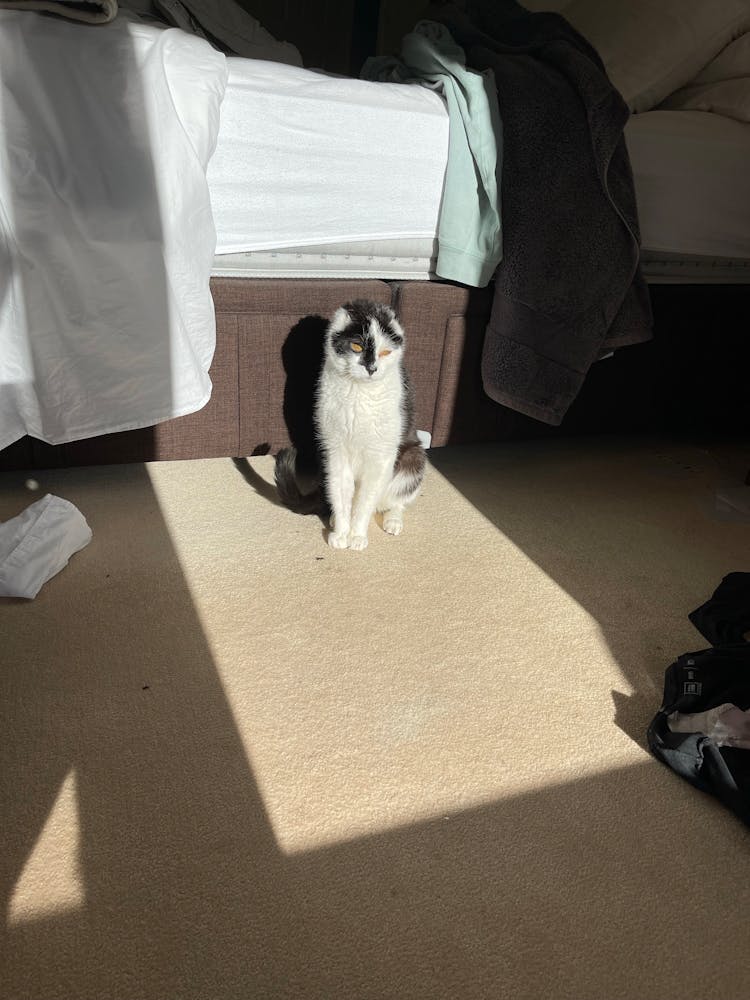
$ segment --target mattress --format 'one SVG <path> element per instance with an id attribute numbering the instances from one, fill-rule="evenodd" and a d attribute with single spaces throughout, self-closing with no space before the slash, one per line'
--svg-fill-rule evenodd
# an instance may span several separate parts
<path id="1" fill-rule="evenodd" d="M 717 114 L 695 111 L 657 111 L 634 115 L 626 126 L 625 135 L 633 169 L 644 253 L 654 251 L 661 257 L 672 255 L 717 259 L 724 263 L 750 259 L 750 125 Z"/>
<path id="2" fill-rule="evenodd" d="M 228 58 L 228 83 L 222 107 L 217 147 L 208 168 L 208 181 L 217 232 L 217 253 L 224 254 L 379 240 L 435 238 L 448 149 L 448 118 L 441 96 L 422 86 L 368 82 L 260 60 Z"/>
<path id="3" fill-rule="evenodd" d="M 437 240 L 431 239 L 366 241 L 216 255 L 212 274 L 217 277 L 354 279 L 409 280 L 441 280 L 436 277 Z M 683 283 L 750 284 L 750 260 L 679 254 L 644 250 L 641 256 L 641 267 L 648 283 Z"/>
<path id="4" fill-rule="evenodd" d="M 669 283 L 702 284 L 750 284 L 750 260 L 692 255 L 669 254 L 646 250 L 641 253 L 641 269 L 649 284 Z"/>
<path id="5" fill-rule="evenodd" d="M 213 275 L 223 277 L 333 278 L 378 278 L 386 280 L 430 280 L 435 278 L 435 265 L 437 257 L 437 239 L 429 237 L 358 241 L 274 249 L 219 255 L 214 260 Z"/>

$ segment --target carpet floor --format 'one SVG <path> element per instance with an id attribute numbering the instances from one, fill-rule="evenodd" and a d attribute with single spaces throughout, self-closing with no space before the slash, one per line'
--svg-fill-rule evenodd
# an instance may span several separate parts
<path id="1" fill-rule="evenodd" d="M 93 541 L 31 601 L 0 601 L 0 823 L 5 919 L 0 993 L 10 1000 L 217 1000 L 288 997 L 315 1000 L 474 1000 L 478 998 L 601 1000 L 740 998 L 749 994 L 750 831 L 713 799 L 691 788 L 646 752 L 645 730 L 660 703 L 664 670 L 679 654 L 708 645 L 686 618 L 731 570 L 750 570 L 750 519 L 718 502 L 716 490 L 739 483 L 750 464 L 749 450 L 642 439 L 581 439 L 434 450 L 422 494 L 397 539 L 373 525 L 367 551 L 330 551 L 319 519 L 298 517 L 276 504 L 270 457 L 76 469 L 0 476 L 0 521 L 48 491 L 74 501 L 93 528 Z"/>

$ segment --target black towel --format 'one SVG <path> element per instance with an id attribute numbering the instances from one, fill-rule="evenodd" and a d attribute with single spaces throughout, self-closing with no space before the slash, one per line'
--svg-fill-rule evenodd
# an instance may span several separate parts
<path id="1" fill-rule="evenodd" d="M 622 98 L 609 82 L 598 54 L 559 14 L 528 12 L 513 0 L 467 0 L 464 11 L 452 4 L 432 5 L 425 16 L 445 24 L 466 53 L 468 65 L 479 71 L 494 71 L 505 140 L 501 182 L 504 256 L 496 274 L 493 309 L 483 348 L 482 373 L 485 391 L 498 402 L 550 424 L 559 424 L 581 387 L 591 364 L 614 348 L 649 340 L 652 322 L 648 291 L 639 268 L 640 239 L 632 174 L 622 131 L 630 114 Z"/>

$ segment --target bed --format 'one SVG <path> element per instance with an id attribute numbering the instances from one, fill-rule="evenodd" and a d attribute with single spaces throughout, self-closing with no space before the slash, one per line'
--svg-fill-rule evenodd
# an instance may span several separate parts
<path id="1" fill-rule="evenodd" d="M 270 278 L 371 278 L 434 281 L 439 208 L 448 144 L 448 118 L 442 101 L 431 91 L 340 80 L 277 64 L 231 60 L 217 148 L 207 171 L 217 229 L 217 249 L 212 269 L 215 276 Z M 641 228 L 643 270 L 650 281 L 749 281 L 750 273 L 750 126 L 733 118 L 703 111 L 656 110 L 632 116 L 624 131 L 633 171 Z M 334 98 L 336 115 L 300 149 L 294 140 L 308 117 L 318 124 Z M 391 156 L 371 171 L 371 144 Z M 351 140 L 344 159 L 339 152 L 339 137 L 346 132 Z M 304 196 L 306 185 L 318 188 L 315 202 Z M 352 123 L 364 114 L 367 123 L 353 134 Z M 266 89 L 266 103 L 259 112 L 256 98 Z M 397 153 L 409 141 L 409 158 Z M 322 81 L 320 95 L 308 83 Z M 390 195 L 394 189 L 402 193 L 398 203 Z M 258 151 L 257 134 L 264 136 Z"/>
<path id="2" fill-rule="evenodd" d="M 37 358 L 4 358 L 6 375 L 0 382 L 0 424 L 5 432 L 0 460 L 6 467 L 248 454 L 280 447 L 290 439 L 283 401 L 289 378 L 284 348 L 349 298 L 368 297 L 394 304 L 408 333 L 410 358 L 418 392 L 420 425 L 435 445 L 472 438 L 472 421 L 486 418 L 488 403 L 464 406 L 467 394 L 481 395 L 482 342 L 493 304 L 493 289 L 472 287 L 438 277 L 439 227 L 449 143 L 449 121 L 443 96 L 433 87 L 355 80 L 268 60 L 224 57 L 199 40 L 168 31 L 172 53 L 188 43 L 190 64 L 201 66 L 199 104 L 207 129 L 196 122 L 195 94 L 172 120 L 163 109 L 152 147 L 164 146 L 170 123 L 190 154 L 192 174 L 175 165 L 174 150 L 152 168 L 157 200 L 176 200 L 169 176 L 194 184 L 197 196 L 171 206 L 178 223 L 164 222 L 150 242 L 170 247 L 164 264 L 128 256 L 131 306 L 158 269 L 164 293 L 139 320 L 142 337 L 129 356 L 163 372 L 142 395 L 137 371 L 105 395 L 94 422 L 74 421 L 59 400 L 50 409 L 63 418 L 52 434 L 33 420 L 14 423 L 9 413 L 24 390 L 18 371 L 33 372 Z M 750 124 L 736 117 L 669 100 L 683 88 L 676 86 L 644 110 L 636 110 L 625 128 L 642 235 L 640 270 L 650 283 L 750 283 Z M 707 65 L 750 30 L 750 9 L 736 0 L 734 20 Z M 173 100 L 176 80 L 188 84 L 185 60 L 174 62 L 166 96 Z M 585 0 L 564 7 L 579 31 L 587 13 Z M 37 14 L 0 13 L 2 32 Z M 70 365 L 58 344 L 51 363 L 55 372 Z M 85 370 L 77 373 L 79 397 L 92 395 Z M 39 397 L 50 387 L 37 373 L 31 389 Z M 55 31 L 91 32 L 107 28 L 72 28 L 60 22 Z M 58 245 L 53 258 L 60 263 L 65 251 Z M 99 382 L 101 373 L 91 370 L 89 383 Z M 143 38 L 158 29 L 139 27 Z M 160 44 L 150 35 L 149 54 Z M 702 63 L 684 85 L 706 69 Z M 97 289 L 103 280 L 92 268 Z M 108 106 L 118 104 L 113 88 Z M 70 199 L 57 199 L 60 212 Z"/>

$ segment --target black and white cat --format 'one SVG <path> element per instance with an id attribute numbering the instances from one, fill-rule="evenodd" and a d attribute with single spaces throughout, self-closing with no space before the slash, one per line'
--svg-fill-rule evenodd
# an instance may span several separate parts
<path id="1" fill-rule="evenodd" d="M 320 463 L 319 478 L 331 517 L 328 544 L 334 548 L 364 549 L 368 543 L 368 528 L 374 512 L 383 512 L 383 529 L 394 536 L 402 533 L 404 509 L 416 499 L 424 476 L 427 458 L 416 433 L 413 390 L 403 362 L 405 335 L 390 306 L 358 299 L 339 308 L 331 319 L 325 334 L 323 361 L 316 390 L 314 417 Z M 284 504 L 302 513 L 322 512 L 321 492 L 303 493 L 297 480 L 295 449 L 283 449 L 277 456 L 275 474 L 278 491 Z"/>

